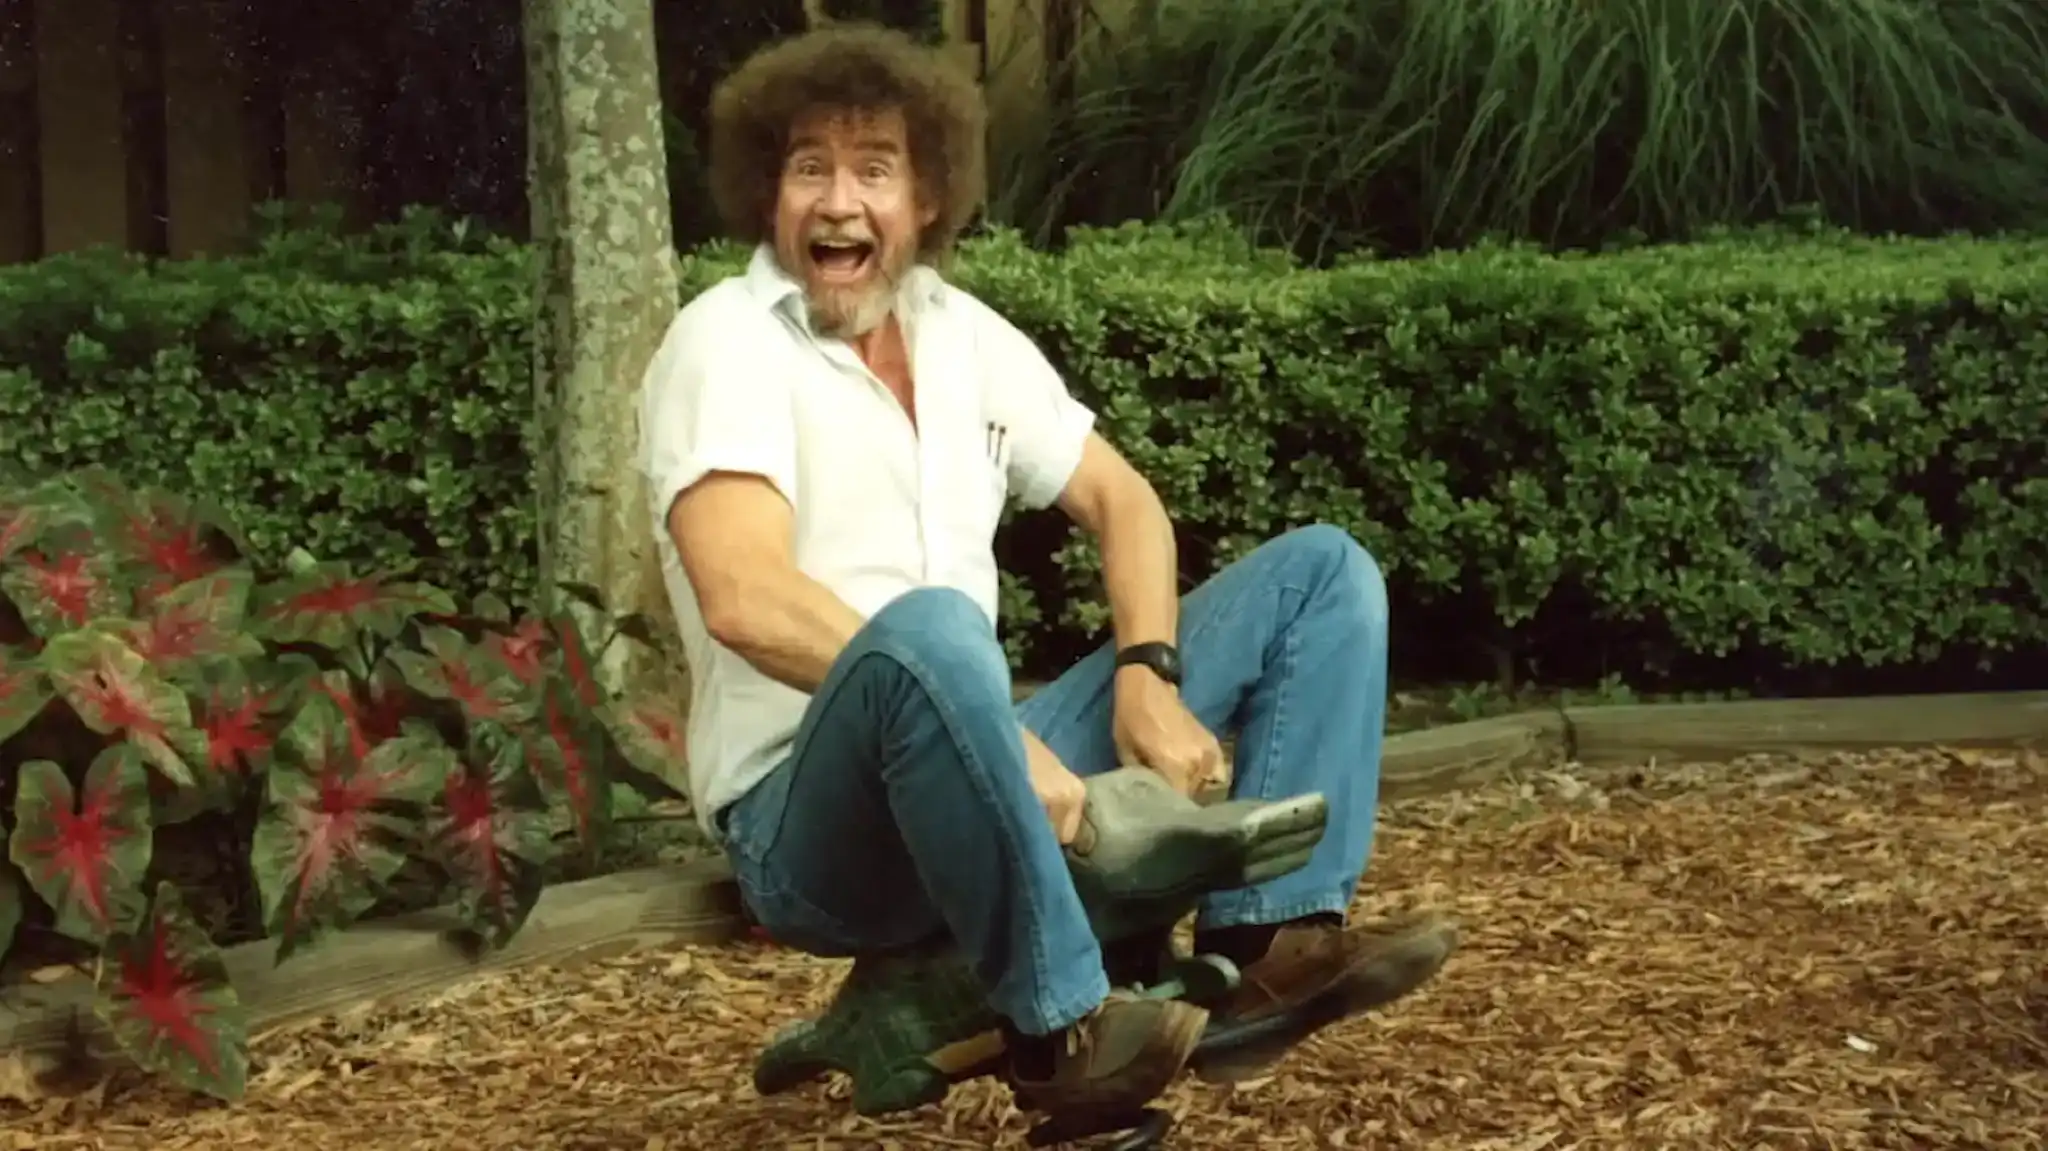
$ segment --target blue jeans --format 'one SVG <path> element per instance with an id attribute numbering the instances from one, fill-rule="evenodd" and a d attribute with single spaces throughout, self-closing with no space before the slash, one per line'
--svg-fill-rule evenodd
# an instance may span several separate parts
<path id="1" fill-rule="evenodd" d="M 918 589 L 890 602 L 867 622 L 813 696 L 786 761 L 720 816 L 726 848 L 750 911 L 780 942 L 832 958 L 909 946 L 945 932 L 963 948 L 998 1011 L 1025 1033 L 1049 1034 L 1081 1018 L 1109 992 L 1102 960 L 1049 821 L 1029 782 L 1019 720 L 1082 777 L 1119 767 L 1112 737 L 1113 646 L 1101 647 L 1020 705 L 1012 705 L 1008 665 L 991 621 L 969 598 L 952 589 Z M 1386 690 L 1387 602 L 1379 566 L 1347 532 L 1321 524 L 1287 532 L 1233 564 L 1182 599 L 1179 627 L 1186 705 L 1212 731 L 1238 733 L 1231 792 L 1237 797 L 1282 798 L 1319 790 L 1331 803 L 1328 831 L 1306 867 L 1261 885 L 1208 897 L 1198 927 L 1275 923 L 1347 909 L 1370 855 L 1376 815 Z"/>

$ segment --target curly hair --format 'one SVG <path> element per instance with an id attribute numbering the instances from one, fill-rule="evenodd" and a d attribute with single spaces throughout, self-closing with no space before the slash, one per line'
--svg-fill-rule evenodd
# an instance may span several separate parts
<path id="1" fill-rule="evenodd" d="M 757 52 L 716 87 L 710 107 L 708 171 L 711 193 L 727 231 L 750 246 L 768 240 L 792 128 L 806 114 L 830 111 L 865 113 L 902 112 L 920 200 L 938 213 L 919 238 L 919 258 L 929 261 L 945 256 L 986 195 L 986 108 L 978 83 L 949 60 L 942 49 L 920 43 L 906 33 L 867 23 L 834 23 L 786 39 Z"/>

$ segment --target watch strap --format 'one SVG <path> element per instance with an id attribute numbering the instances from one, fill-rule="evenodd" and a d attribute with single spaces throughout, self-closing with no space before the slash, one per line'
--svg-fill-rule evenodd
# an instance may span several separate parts
<path id="1" fill-rule="evenodd" d="M 1135 644 L 1119 650 L 1115 658 L 1115 667 L 1144 666 L 1169 683 L 1179 687 L 1181 680 L 1181 663 L 1177 648 L 1172 644 L 1161 641 L 1153 641 Z"/>

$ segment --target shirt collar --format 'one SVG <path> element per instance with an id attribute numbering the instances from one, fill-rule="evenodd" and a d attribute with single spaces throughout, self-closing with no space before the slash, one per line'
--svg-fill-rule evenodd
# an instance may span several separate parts
<path id="1" fill-rule="evenodd" d="M 802 305 L 803 286 L 786 273 L 779 264 L 770 245 L 764 242 L 756 247 L 745 274 L 745 281 L 749 290 L 760 304 L 772 311 L 779 311 L 809 331 L 808 311 Z M 941 304 L 946 286 L 938 271 L 920 262 L 912 266 L 899 290 L 898 303 L 913 312 Z"/>

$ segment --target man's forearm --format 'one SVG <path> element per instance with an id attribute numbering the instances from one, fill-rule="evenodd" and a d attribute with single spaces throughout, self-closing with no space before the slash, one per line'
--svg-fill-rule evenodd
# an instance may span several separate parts
<path id="1" fill-rule="evenodd" d="M 1146 642 L 1176 642 L 1179 604 L 1177 545 L 1172 524 L 1165 507 L 1148 483 L 1139 482 L 1129 485 L 1104 511 L 1098 540 L 1116 643 L 1119 648 Z"/>
<path id="2" fill-rule="evenodd" d="M 865 623 L 856 611 L 821 584 L 799 572 L 791 571 L 761 578 L 742 591 L 743 605 L 712 630 L 715 638 L 763 674 L 797 690 L 812 694 L 822 684 L 835 661 Z"/>

